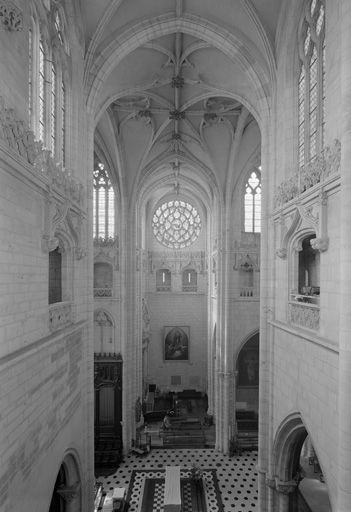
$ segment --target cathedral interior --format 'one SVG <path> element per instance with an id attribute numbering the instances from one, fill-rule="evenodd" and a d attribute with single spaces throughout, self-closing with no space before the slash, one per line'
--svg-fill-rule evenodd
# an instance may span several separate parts
<path id="1" fill-rule="evenodd" d="M 96 512 L 100 511 L 159 512 L 351 512 L 351 198 L 351 0 L 0 0 L 0 462 L 0 512 Z"/>

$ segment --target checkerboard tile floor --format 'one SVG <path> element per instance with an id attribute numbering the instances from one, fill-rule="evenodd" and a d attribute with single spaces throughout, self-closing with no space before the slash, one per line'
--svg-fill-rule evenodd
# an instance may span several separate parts
<path id="1" fill-rule="evenodd" d="M 152 449 L 148 455 L 141 458 L 134 454 L 129 454 L 114 474 L 107 477 L 99 477 L 98 480 L 103 483 L 105 492 L 112 492 L 114 487 L 119 486 L 125 487 L 127 491 L 133 469 L 140 469 L 152 470 L 163 469 L 167 465 L 179 465 L 183 469 L 190 468 L 194 462 L 202 469 L 216 469 L 219 488 L 225 512 L 239 511 L 246 512 L 257 512 L 258 508 L 257 479 L 257 452 L 244 452 L 241 456 L 229 457 L 211 449 L 168 449 Z M 137 512 L 140 495 L 136 496 L 136 500 L 129 508 L 129 512 Z"/>

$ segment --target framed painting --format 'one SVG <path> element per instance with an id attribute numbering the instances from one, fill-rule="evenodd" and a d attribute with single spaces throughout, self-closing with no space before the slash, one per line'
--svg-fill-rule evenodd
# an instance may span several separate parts
<path id="1" fill-rule="evenodd" d="M 189 352 L 190 330 L 190 326 L 164 326 L 164 338 L 163 342 L 164 346 L 164 361 L 189 361 Z"/>
<path id="2" fill-rule="evenodd" d="M 244 347 L 239 355 L 238 362 L 238 386 L 247 387 L 258 387 L 259 381 L 259 357 L 258 348 L 246 348 Z"/>

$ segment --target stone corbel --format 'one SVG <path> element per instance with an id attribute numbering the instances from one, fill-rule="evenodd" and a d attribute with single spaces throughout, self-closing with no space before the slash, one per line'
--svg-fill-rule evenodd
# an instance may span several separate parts
<path id="1" fill-rule="evenodd" d="M 320 251 L 318 252 L 323 252 L 327 250 L 329 245 L 329 241 L 328 237 L 324 238 L 319 238 L 311 239 L 310 243 L 313 249 Z"/>
<path id="2" fill-rule="evenodd" d="M 266 474 L 265 483 L 268 487 L 275 490 L 276 488 L 276 479 L 274 477 L 267 475 Z"/>
<path id="3" fill-rule="evenodd" d="M 10 31 L 19 31 L 23 30 L 23 13 L 14 3 L 9 0 L 0 0 L 0 21 L 2 25 L 2 29 Z"/>
<path id="4" fill-rule="evenodd" d="M 288 481 L 281 481 L 277 479 L 275 483 L 277 492 L 287 495 L 292 493 L 296 490 L 297 484 L 298 483 L 294 480 Z"/>
<path id="5" fill-rule="evenodd" d="M 64 485 L 59 486 L 56 492 L 63 498 L 66 503 L 70 503 L 75 499 L 79 496 L 78 495 L 80 487 L 80 483 L 76 482 L 70 486 Z"/>

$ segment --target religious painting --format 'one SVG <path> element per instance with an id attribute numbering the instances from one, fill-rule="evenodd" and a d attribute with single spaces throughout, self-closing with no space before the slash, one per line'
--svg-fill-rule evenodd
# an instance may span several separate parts
<path id="1" fill-rule="evenodd" d="M 238 361 L 238 386 L 249 387 L 257 387 L 259 384 L 259 336 L 260 335 L 256 334 L 246 343 L 242 349 L 239 354 Z"/>
<path id="2" fill-rule="evenodd" d="M 167 361 L 189 361 L 189 348 L 190 326 L 164 326 L 164 359 Z"/>

